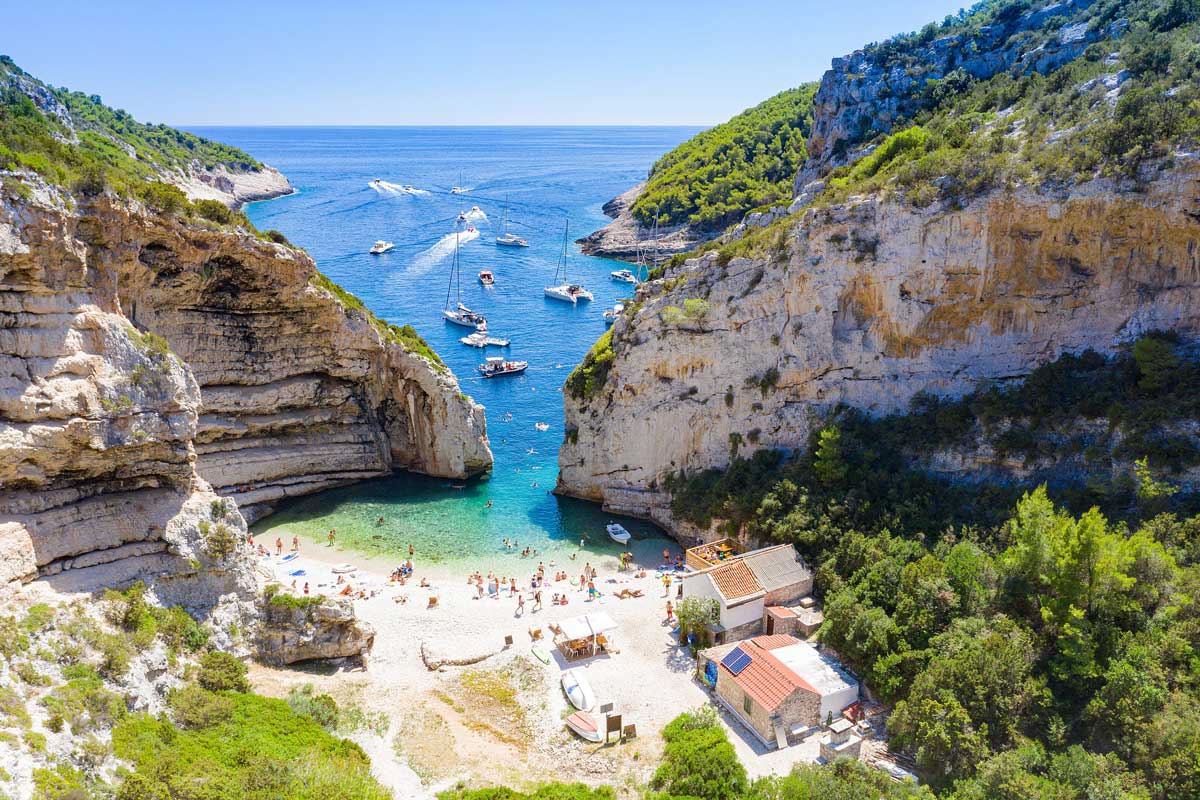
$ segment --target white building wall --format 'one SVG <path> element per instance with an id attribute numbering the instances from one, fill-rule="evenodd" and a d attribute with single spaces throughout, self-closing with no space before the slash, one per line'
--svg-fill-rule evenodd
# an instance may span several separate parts
<path id="1" fill-rule="evenodd" d="M 729 629 L 757 621 L 763 616 L 763 597 L 751 600 L 731 608 L 726 605 L 725 601 L 712 580 L 707 574 L 698 574 L 683 579 L 683 598 L 694 597 L 715 599 L 720 606 L 720 623 L 722 627 Z"/>

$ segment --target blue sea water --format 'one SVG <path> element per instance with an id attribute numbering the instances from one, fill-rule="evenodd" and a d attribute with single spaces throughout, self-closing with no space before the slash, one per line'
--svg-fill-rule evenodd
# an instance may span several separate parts
<path id="1" fill-rule="evenodd" d="M 340 542 L 368 552 L 392 553 L 414 544 L 425 558 L 442 561 L 508 558 L 504 537 L 549 555 L 576 549 L 582 537 L 588 549 L 610 554 L 617 549 L 603 534 L 608 517 L 595 505 L 550 495 L 556 480 L 558 446 L 563 437 L 562 383 L 604 329 L 602 312 L 630 293 L 628 285 L 611 281 L 609 272 L 629 265 L 581 255 L 573 241 L 608 222 L 601 205 L 643 178 L 655 159 L 700 130 L 686 127 L 269 128 L 192 128 L 195 133 L 234 145 L 286 173 L 299 193 L 249 206 L 246 211 L 258 227 L 278 229 L 309 252 L 326 275 L 362 299 L 376 315 L 395 324 L 411 324 L 454 370 L 464 391 L 486 406 L 495 467 L 491 475 L 465 484 L 404 473 L 292 501 L 255 528 L 269 537 L 282 528 L 317 539 L 336 527 Z M 487 316 L 491 333 L 513 340 L 510 349 L 485 351 L 530 362 L 524 376 L 482 381 L 476 371 L 486 352 L 458 343 L 469 331 L 442 321 L 453 257 L 456 216 L 477 205 L 487 219 L 471 219 L 481 235 L 460 246 L 463 303 Z M 595 293 L 595 302 L 573 306 L 543 298 L 543 288 L 552 284 L 563 241 L 564 220 L 569 223 L 569 276 Z M 529 241 L 530 248 L 515 249 L 496 247 L 507 198 L 511 230 Z M 648 523 L 621 520 L 641 540 L 661 533 Z M 395 249 L 381 257 L 367 254 L 378 238 L 395 242 Z M 495 272 L 496 286 L 485 289 L 475 277 L 482 268 Z M 376 177 L 393 186 L 412 185 L 418 195 L 369 185 Z M 461 195 L 449 192 L 456 184 L 469 190 Z"/>

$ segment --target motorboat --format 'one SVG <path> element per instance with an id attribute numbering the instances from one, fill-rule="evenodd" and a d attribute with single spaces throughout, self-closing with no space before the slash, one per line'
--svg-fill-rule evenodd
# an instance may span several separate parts
<path id="1" fill-rule="evenodd" d="M 518 374 L 523 373 L 528 367 L 528 362 L 522 361 L 509 361 L 502 357 L 488 357 L 483 364 L 479 366 L 478 370 L 485 379 Z"/>
<path id="2" fill-rule="evenodd" d="M 455 310 L 446 309 L 443 313 L 445 321 L 458 325 L 471 328 L 478 330 L 481 329 L 486 330 L 486 317 L 473 311 L 460 302 Z"/>
<path id="3" fill-rule="evenodd" d="M 540 422 L 535 423 L 535 428 L 539 431 L 547 431 L 549 427 L 548 423 Z"/>
<path id="4" fill-rule="evenodd" d="M 638 280 L 634 273 L 628 269 L 622 269 L 610 272 L 610 277 L 614 280 L 620 282 L 632 284 L 637 284 Z"/>
<path id="5" fill-rule="evenodd" d="M 577 735 L 587 741 L 595 743 L 603 742 L 604 736 L 600 729 L 597 719 L 591 714 L 583 712 L 576 712 L 568 716 L 565 721 L 568 728 Z"/>
<path id="6" fill-rule="evenodd" d="M 631 534 L 622 526 L 616 523 L 610 523 L 606 526 L 606 530 L 610 538 L 617 543 L 624 545 L 628 544 L 631 538 Z"/>
<path id="7" fill-rule="evenodd" d="M 583 675 L 575 670 L 565 670 L 561 676 L 561 685 L 571 705 L 580 711 L 586 712 L 591 710 L 595 704 L 595 698 L 591 688 Z"/>
<path id="8" fill-rule="evenodd" d="M 592 294 L 579 284 L 569 282 L 567 275 L 568 254 L 569 250 L 568 223 L 565 221 L 563 242 L 558 264 L 555 275 L 555 281 L 561 279 L 562 283 L 554 286 L 546 287 L 543 294 L 548 298 L 575 304 L 581 301 L 590 301 L 594 299 Z"/>
<path id="9" fill-rule="evenodd" d="M 479 330 L 467 336 L 460 338 L 460 342 L 466 345 L 478 348 L 484 348 L 488 346 L 507 347 L 510 345 L 510 339 L 489 336 L 485 328 L 484 330 Z"/>
<path id="10" fill-rule="evenodd" d="M 590 301 L 594 299 L 593 295 L 579 284 L 563 284 L 558 286 L 546 287 L 544 293 L 546 297 L 574 304 L 583 301 Z"/>
<path id="11" fill-rule="evenodd" d="M 529 245 L 525 239 L 508 231 L 508 213 L 507 198 L 506 196 L 504 211 L 503 233 L 495 239 L 497 246 L 514 247 L 528 247 Z"/>
<path id="12" fill-rule="evenodd" d="M 483 270 L 478 273 L 478 277 L 481 284 L 485 286 L 492 286 L 495 282 L 494 274 L 489 270 Z"/>
<path id="13" fill-rule="evenodd" d="M 394 243 L 381 240 L 377 240 L 369 251 L 370 254 L 377 255 L 385 253 L 394 248 Z"/>
<path id="14" fill-rule="evenodd" d="M 462 194 L 467 192 L 467 189 L 462 186 L 463 181 L 462 178 L 462 173 L 460 172 L 459 180 L 457 185 L 453 186 L 451 189 L 451 194 Z"/>
<path id="15" fill-rule="evenodd" d="M 407 193 L 414 193 L 416 190 L 414 186 L 406 184 L 400 186 L 401 190 Z"/>
<path id="16" fill-rule="evenodd" d="M 604 312 L 603 317 L 606 325 L 612 325 L 623 313 L 626 307 L 622 304 L 618 303 L 613 306 L 613 308 Z"/>

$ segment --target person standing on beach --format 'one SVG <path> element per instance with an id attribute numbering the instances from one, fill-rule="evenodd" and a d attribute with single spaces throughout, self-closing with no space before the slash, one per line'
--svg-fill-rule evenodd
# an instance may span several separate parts
<path id="1" fill-rule="evenodd" d="M 540 589 L 535 593 L 534 600 L 534 611 L 541 610 L 542 606 L 542 593 Z"/>
<path id="2" fill-rule="evenodd" d="M 331 529 L 327 535 L 328 543 L 327 547 L 332 547 L 334 543 L 336 529 Z"/>
<path id="3" fill-rule="evenodd" d="M 410 543 L 408 547 L 408 555 L 410 559 L 414 556 L 414 548 L 412 544 Z"/>
<path id="4" fill-rule="evenodd" d="M 299 541 L 298 536 L 294 535 L 292 541 L 292 548 L 293 552 L 299 552 Z"/>
<path id="5" fill-rule="evenodd" d="M 666 622 L 673 622 L 673 607 L 672 602 L 668 599 L 666 606 Z"/>
<path id="6" fill-rule="evenodd" d="M 304 585 L 303 590 L 303 594 L 307 597 L 310 593 L 309 583 L 307 581 Z"/>
<path id="7" fill-rule="evenodd" d="M 525 603 L 524 599 L 523 594 L 518 594 L 517 614 L 523 615 Z"/>
<path id="8" fill-rule="evenodd" d="M 671 576 L 664 574 L 662 580 L 664 588 L 664 596 L 668 596 L 670 591 L 671 581 Z"/>
<path id="9" fill-rule="evenodd" d="M 283 542 L 281 538 L 277 537 L 275 545 L 277 551 L 277 555 L 281 555 L 283 547 Z"/>

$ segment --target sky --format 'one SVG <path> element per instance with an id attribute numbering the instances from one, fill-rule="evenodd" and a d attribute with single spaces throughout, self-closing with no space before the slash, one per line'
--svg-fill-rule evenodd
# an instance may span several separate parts
<path id="1" fill-rule="evenodd" d="M 176 0 L 146 2 L 43 0 L 6 4 L 0 49 L 28 72 L 53 85 L 86 91 L 142 120 L 177 125 L 708 125 L 718 123 L 782 90 L 820 78 L 831 58 L 959 11 L 962 0 L 820 0 L 695 0 L 509 1 L 441 0 L 437 2 L 309 0 L 239 2 Z"/>

